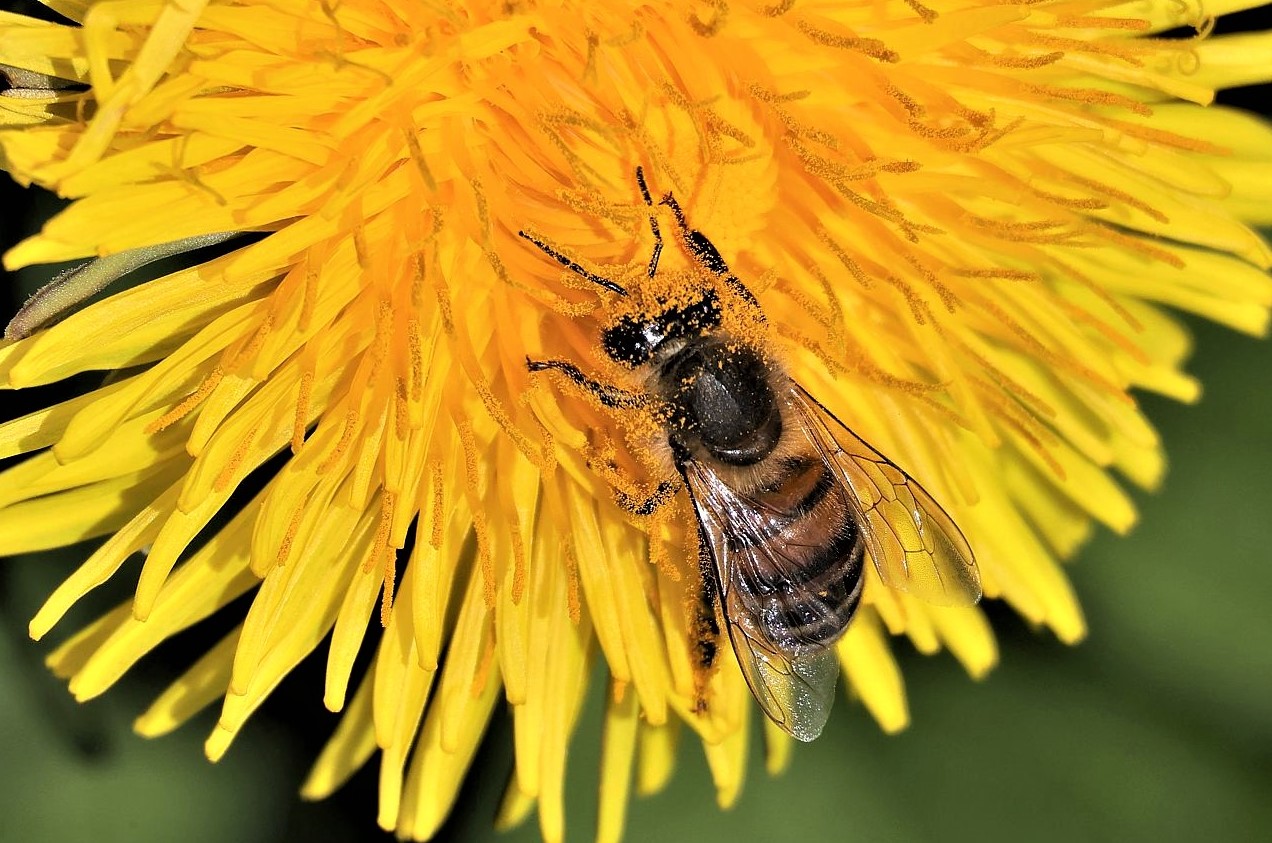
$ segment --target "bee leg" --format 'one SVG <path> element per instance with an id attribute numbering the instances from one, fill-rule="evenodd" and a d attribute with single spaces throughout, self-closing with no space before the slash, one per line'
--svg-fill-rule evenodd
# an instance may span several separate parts
<path id="1" fill-rule="evenodd" d="M 751 291 L 734 276 L 716 247 L 704 234 L 689 227 L 684 212 L 672 193 L 668 192 L 661 200 L 661 204 L 667 205 L 671 210 L 687 247 L 699 263 L 709 271 L 722 277 L 731 289 L 755 308 L 762 315 L 759 302 Z"/>
<path id="2" fill-rule="evenodd" d="M 715 577 L 714 564 L 706 539 L 699 528 L 699 566 L 701 586 L 694 610 L 692 633 L 694 643 L 693 650 L 697 665 L 695 672 L 695 712 L 705 716 L 709 708 L 707 689 L 712 672 L 716 665 L 719 652 L 720 627 L 717 618 L 718 589 Z"/>
<path id="3" fill-rule="evenodd" d="M 621 490 L 615 489 L 615 500 L 620 507 L 634 515 L 644 517 L 651 515 L 660 508 L 679 491 L 679 484 L 671 481 L 662 481 L 650 497 L 643 501 L 639 501 Z"/>
<path id="4" fill-rule="evenodd" d="M 536 361 L 527 357 L 527 368 L 532 372 L 555 370 L 565 375 L 579 387 L 591 393 L 606 407 L 621 409 L 634 409 L 648 406 L 650 401 L 649 397 L 636 393 L 632 393 L 615 386 L 601 383 L 584 375 L 575 365 L 565 361 L 554 360 Z"/>
<path id="5" fill-rule="evenodd" d="M 695 627 L 697 635 L 697 653 L 699 664 L 704 672 L 708 671 L 714 666 L 718 651 L 720 628 L 717 617 L 718 590 L 715 571 L 715 564 L 705 536 L 699 528 L 699 570 L 701 582 Z"/>

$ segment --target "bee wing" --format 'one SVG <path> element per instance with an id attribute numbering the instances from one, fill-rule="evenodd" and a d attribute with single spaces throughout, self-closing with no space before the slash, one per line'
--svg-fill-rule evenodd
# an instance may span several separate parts
<path id="1" fill-rule="evenodd" d="M 766 506 L 730 488 L 707 465 L 689 460 L 682 468 L 700 524 L 700 536 L 711 558 L 732 646 L 750 689 L 767 716 L 782 729 L 801 741 L 812 741 L 821 734 L 833 703 L 839 667 L 834 649 L 816 645 L 798 656 L 788 655 L 762 631 L 762 619 L 783 610 L 778 597 L 761 595 L 750 584 L 762 576 L 769 581 L 793 569 L 794 564 L 763 529 Z M 834 611 L 809 594 L 800 605 L 813 615 L 834 616 Z M 794 640 L 784 643 L 792 650 L 808 643 Z"/>
<path id="2" fill-rule="evenodd" d="M 906 592 L 937 606 L 973 606 L 981 596 L 980 578 L 972 550 L 959 529 L 935 500 L 911 477 L 863 441 L 798 384 L 793 384 L 794 404 L 799 411 L 814 443 L 852 491 L 858 509 L 869 554 L 884 585 Z"/>

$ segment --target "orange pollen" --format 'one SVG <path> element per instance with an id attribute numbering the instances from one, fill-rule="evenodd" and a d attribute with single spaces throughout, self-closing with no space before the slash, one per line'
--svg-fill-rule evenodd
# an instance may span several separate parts
<path id="1" fill-rule="evenodd" d="M 406 378 L 399 376 L 396 380 L 396 392 L 394 405 L 395 433 L 399 441 L 405 441 L 410 431 L 410 422 L 408 408 L 408 389 Z"/>
<path id="2" fill-rule="evenodd" d="M 1151 217 L 1158 222 L 1164 224 L 1169 222 L 1168 216 L 1141 199 L 1127 192 L 1112 187 L 1096 180 L 1087 178 L 1071 172 L 1067 174 L 1068 179 L 1093 191 L 1107 196 L 1139 210 Z"/>
<path id="3" fill-rule="evenodd" d="M 426 157 L 420 145 L 416 132 L 405 128 L 402 131 L 407 146 L 409 154 L 421 177 L 431 193 L 437 193 L 437 184 L 427 163 Z"/>
<path id="4" fill-rule="evenodd" d="M 435 549 L 440 549 L 443 541 L 443 532 L 445 521 L 445 487 L 441 462 L 434 461 L 429 468 L 431 483 L 433 505 L 430 514 L 430 545 Z"/>
<path id="5" fill-rule="evenodd" d="M 364 564 L 364 573 L 370 573 L 377 565 L 381 566 L 383 582 L 383 595 L 380 614 L 382 627 L 387 627 L 391 618 L 394 597 L 396 570 L 396 548 L 391 545 L 391 531 L 396 503 L 396 493 L 385 491 L 382 496 L 380 515 L 372 545 L 372 550 Z"/>
<path id="6" fill-rule="evenodd" d="M 1146 117 L 1152 114 L 1151 108 L 1138 100 L 1130 97 L 1096 89 L 1070 88 L 1056 85 L 1036 84 L 1027 84 L 1022 87 L 1028 92 L 1044 97 L 1093 105 L 1124 108 L 1132 112 Z"/>
<path id="7" fill-rule="evenodd" d="M 465 495 L 468 500 L 477 546 L 478 558 L 483 578 L 483 597 L 488 608 L 494 608 L 496 593 L 496 581 L 493 556 L 491 551 L 489 529 L 482 500 L 480 464 L 476 442 L 471 425 L 467 419 L 456 419 L 456 429 L 460 438 L 465 460 Z"/>
<path id="8" fill-rule="evenodd" d="M 294 419 L 291 443 L 292 454 L 298 454 L 304 444 L 311 399 L 313 383 L 315 375 L 313 370 L 307 366 L 301 372 L 298 397 Z"/>
<path id="9" fill-rule="evenodd" d="M 317 467 L 317 473 L 321 475 L 332 469 L 345 454 L 353 440 L 360 421 L 360 413 L 355 409 L 351 409 L 346 415 L 344 424 L 340 437 L 332 451 Z"/>
<path id="10" fill-rule="evenodd" d="M 1177 134 L 1172 132 L 1139 124 L 1105 117 L 1103 120 L 1104 124 L 1129 136 L 1155 143 L 1204 154 L 1228 156 L 1232 154 L 1232 150 L 1209 141 Z"/>
<path id="11" fill-rule="evenodd" d="M 957 268 L 952 270 L 952 274 L 961 277 L 991 279 L 999 279 L 1015 281 L 1036 282 L 1041 281 L 1041 276 L 1037 273 L 1028 271 L 1002 268 Z"/>
<path id="12" fill-rule="evenodd" d="M 395 553 L 390 548 L 386 548 L 381 551 L 384 557 L 383 578 L 383 593 L 380 616 L 382 627 L 387 628 L 391 620 L 394 603 L 395 589 L 396 567 Z"/>
<path id="13" fill-rule="evenodd" d="M 1065 28 L 1088 29 L 1098 28 L 1134 31 L 1147 31 L 1150 27 L 1150 22 L 1144 19 L 1132 18 L 1110 18 L 1095 16 L 1062 16 L 1057 18 L 1056 25 Z"/>
<path id="14" fill-rule="evenodd" d="M 1021 56 L 990 53 L 978 50 L 977 52 L 983 60 L 995 66 L 1010 69 L 1035 69 L 1047 66 L 1063 59 L 1065 54 L 1062 50 L 1033 56 Z"/>
<path id="15" fill-rule="evenodd" d="M 566 566 L 567 580 L 567 602 L 568 612 L 571 622 L 577 626 L 581 621 L 581 607 L 578 562 L 572 543 L 564 541 L 563 548 Z"/>
<path id="16" fill-rule="evenodd" d="M 1141 238 L 1128 236 L 1106 225 L 1090 224 L 1087 228 L 1095 235 L 1111 241 L 1120 247 L 1130 249 L 1146 256 L 1163 262 L 1177 269 L 1183 269 L 1186 265 L 1184 260 L 1178 255 L 1166 249 L 1151 245 Z"/>
<path id="17" fill-rule="evenodd" d="M 1063 467 L 1037 435 L 1032 432 L 1025 426 L 1026 420 L 1015 417 L 1004 417 L 1000 415 L 1004 424 L 1016 431 L 1043 460 L 1059 480 L 1064 481 L 1067 475 Z M 1006 406 L 1006 401 L 999 406 Z"/>
<path id="18" fill-rule="evenodd" d="M 272 310 L 265 314 L 261 324 L 253 334 L 249 342 L 240 349 L 237 353 L 233 354 L 229 362 L 224 365 L 226 369 L 232 371 L 240 367 L 244 361 L 251 359 L 259 352 L 273 327 L 275 315 Z M 272 302 L 271 307 L 277 306 L 277 302 Z"/>
<path id="19" fill-rule="evenodd" d="M 407 339 L 410 364 L 410 381 L 409 396 L 412 401 L 417 402 L 421 401 L 424 378 L 424 374 L 421 326 L 417 317 L 413 314 L 407 324 Z"/>
<path id="20" fill-rule="evenodd" d="M 1093 279 L 1064 262 L 1052 256 L 1051 261 L 1059 270 L 1083 287 L 1094 294 L 1119 316 L 1128 327 L 1137 332 L 1142 332 L 1143 324 L 1132 314 L 1100 284 L 1096 283 Z"/>
<path id="21" fill-rule="evenodd" d="M 853 35 L 838 35 L 816 27 L 805 21 L 801 21 L 796 25 L 804 35 L 818 45 L 858 52 L 882 62 L 895 63 L 900 60 L 899 54 L 889 49 L 884 42 L 878 39 L 857 37 Z"/>
<path id="22" fill-rule="evenodd" d="M 496 649 L 496 642 L 492 635 L 487 634 L 484 638 L 481 657 L 474 675 L 470 690 L 471 695 L 476 698 L 486 686 L 495 661 Z"/>
<path id="23" fill-rule="evenodd" d="M 924 22 L 929 24 L 934 22 L 939 16 L 936 11 L 923 5 L 915 0 L 904 0 L 907 6 L 917 13 Z"/>
<path id="24" fill-rule="evenodd" d="M 301 310 L 298 322 L 298 329 L 302 334 L 308 331 L 311 323 L 316 305 L 319 277 L 319 262 L 315 260 L 313 255 L 307 255 L 304 274 L 304 285 L 301 306 Z"/>
<path id="25" fill-rule="evenodd" d="M 293 513 L 276 555 L 276 565 L 282 567 L 288 559 L 303 516 L 306 509 L 303 502 L 296 507 Z"/>
<path id="26" fill-rule="evenodd" d="M 702 37 L 712 37 L 719 33 L 723 27 L 728 16 L 728 5 L 722 0 L 705 0 L 712 7 L 713 13 L 711 17 L 704 21 L 692 13 L 687 16 L 687 21 L 697 34 Z"/>
<path id="27" fill-rule="evenodd" d="M 215 479 L 213 485 L 213 490 L 219 493 L 225 490 L 230 484 L 251 448 L 258 432 L 259 426 L 252 428 L 238 443 L 227 462 Z"/>
<path id="28" fill-rule="evenodd" d="M 519 524 L 513 520 L 509 526 L 513 560 L 514 565 L 511 597 L 514 605 L 519 605 L 524 594 L 527 578 L 527 570 L 524 541 Z"/>
<path id="29" fill-rule="evenodd" d="M 218 365 L 207 375 L 193 393 L 188 396 L 171 410 L 149 424 L 145 429 L 146 434 L 153 434 L 161 431 L 175 424 L 187 415 L 208 397 L 225 376 L 223 371 Z"/>

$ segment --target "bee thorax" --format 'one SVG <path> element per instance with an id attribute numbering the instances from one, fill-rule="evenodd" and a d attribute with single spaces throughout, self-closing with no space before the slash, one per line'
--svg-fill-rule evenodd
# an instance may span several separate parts
<path id="1" fill-rule="evenodd" d="M 771 387 L 768 367 L 756 352 L 745 346 L 730 346 L 716 337 L 705 337 L 684 345 L 662 365 L 661 380 L 668 392 L 667 399 L 672 408 L 672 423 L 682 442 L 690 447 L 695 438 L 708 456 L 729 465 L 744 466 L 756 464 L 773 452 L 782 436 L 782 421 L 779 405 Z"/>

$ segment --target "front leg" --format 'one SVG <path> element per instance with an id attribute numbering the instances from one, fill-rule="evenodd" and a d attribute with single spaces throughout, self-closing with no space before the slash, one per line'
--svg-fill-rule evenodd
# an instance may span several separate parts
<path id="1" fill-rule="evenodd" d="M 628 391 L 609 384 L 604 384 L 586 376 L 574 364 L 564 361 L 554 360 L 536 361 L 527 357 L 527 368 L 532 372 L 555 370 L 567 376 L 574 384 L 590 393 L 606 407 L 618 409 L 638 409 L 650 407 L 653 401 L 649 396 Z"/>
<path id="2" fill-rule="evenodd" d="M 615 489 L 615 500 L 618 505 L 631 514 L 641 517 L 647 517 L 651 515 L 673 498 L 680 488 L 680 483 L 672 481 L 661 481 L 648 500 L 640 501 L 619 489 Z"/>

